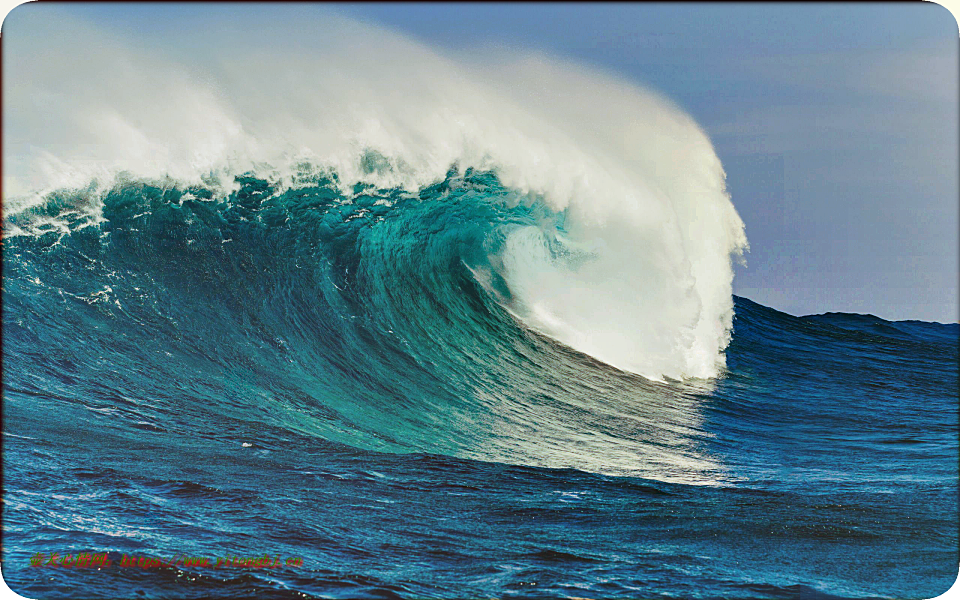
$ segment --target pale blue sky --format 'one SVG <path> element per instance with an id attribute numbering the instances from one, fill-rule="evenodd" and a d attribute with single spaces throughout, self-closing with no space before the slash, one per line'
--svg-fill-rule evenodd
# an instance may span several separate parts
<path id="1" fill-rule="evenodd" d="M 958 214 L 958 26 L 947 10 L 935 4 L 667 4 L 624 5 L 538 4 L 395 5 L 338 5 L 333 10 L 405 33 L 431 46 L 457 50 L 494 45 L 539 50 L 610 70 L 662 92 L 688 111 L 709 134 L 727 171 L 729 192 L 746 226 L 751 248 L 745 268 L 737 267 L 735 293 L 796 315 L 833 311 L 873 313 L 888 319 L 958 320 Z M 102 5 L 79 3 L 58 8 L 125 31 L 157 33 L 180 26 L 185 18 L 207 20 L 212 27 L 225 4 L 183 6 L 145 3 Z M 276 5 L 236 4 L 230 10 L 251 12 L 276 10 Z M 331 10 L 331 6 L 299 6 L 296 11 Z"/>

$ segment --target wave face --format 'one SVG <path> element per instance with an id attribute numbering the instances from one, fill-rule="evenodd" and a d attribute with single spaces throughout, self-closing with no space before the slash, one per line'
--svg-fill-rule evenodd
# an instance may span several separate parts
<path id="1" fill-rule="evenodd" d="M 743 228 L 723 187 L 723 171 L 704 133 L 669 102 L 605 75 L 543 58 L 484 54 L 481 60 L 447 59 L 387 32 L 333 18 L 301 32 L 297 23 L 231 51 L 229 60 L 211 60 L 220 34 L 188 39 L 189 68 L 169 49 L 149 51 L 72 23 L 71 48 L 103 49 L 98 60 L 57 47 L 58 19 L 31 24 L 51 38 L 52 50 L 5 64 L 5 76 L 31 82 L 5 95 L 5 151 L 11 153 L 3 239 L 4 579 L 26 596 L 73 597 L 117 589 L 118 596 L 433 597 L 527 596 L 788 597 L 934 596 L 954 581 L 957 561 L 957 325 L 887 321 L 863 314 L 793 317 L 731 295 L 732 262 L 746 246 Z M 209 556 L 300 556 L 305 566 L 266 572 L 174 567 L 101 571 L 35 569 L 26 565 L 37 551 Z"/>
<path id="2" fill-rule="evenodd" d="M 603 472 L 648 472 L 651 477 L 712 481 L 717 469 L 673 430 L 696 426 L 696 405 L 684 393 L 604 365 L 527 325 L 525 319 L 546 318 L 537 302 L 547 285 L 525 286 L 590 267 L 592 254 L 568 238 L 565 213 L 554 213 L 540 198 L 505 187 L 494 173 L 451 169 L 443 180 L 412 194 L 400 188 L 380 189 L 358 183 L 345 195 L 335 175 L 317 174 L 305 166 L 303 175 L 286 188 L 252 176 L 237 178 L 238 190 L 218 200 L 212 187 L 167 187 L 135 181 L 120 184 L 101 197 L 82 193 L 50 196 L 47 202 L 10 217 L 7 224 L 21 235 L 8 237 L 8 275 L 23 286 L 11 292 L 11 314 L 42 312 L 82 331 L 84 319 L 96 319 L 99 340 L 88 341 L 102 365 L 135 361 L 136 370 L 183 380 L 182 364 L 211 391 L 205 401 L 222 403 L 225 395 L 243 411 L 250 410 L 250 382 L 266 382 L 253 396 L 273 405 L 277 424 L 358 447 L 389 451 L 424 451 L 512 463 L 574 467 Z M 623 436 L 623 418 L 632 414 L 648 423 L 642 430 Z M 569 410 L 592 410 L 589 424 L 569 422 Z M 545 385 L 559 391 L 549 403 L 531 404 L 529 399 L 545 395 Z M 651 456 L 649 462 L 636 460 L 637 453 Z"/>

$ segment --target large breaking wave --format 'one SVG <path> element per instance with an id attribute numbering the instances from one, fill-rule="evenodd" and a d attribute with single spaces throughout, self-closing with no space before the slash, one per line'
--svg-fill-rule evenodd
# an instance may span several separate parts
<path id="1" fill-rule="evenodd" d="M 434 185 L 466 190 L 441 207 L 403 201 L 406 216 L 376 226 L 392 230 L 392 240 L 358 239 L 352 276 L 361 271 L 388 296 L 406 294 L 397 278 L 414 271 L 461 263 L 492 299 L 518 319 L 517 323 L 618 368 L 656 380 L 713 377 L 722 371 L 732 320 L 732 261 L 746 246 L 742 224 L 724 188 L 724 171 L 707 137 L 689 116 L 656 94 L 595 70 L 543 56 L 499 50 L 458 57 L 444 56 L 395 34 L 328 14 L 321 24 L 263 23 L 256 36 L 237 37 L 227 26 L 197 37 L 188 31 L 163 43 L 119 38 L 66 18 L 29 23 L 64 44 L 7 65 L 9 79 L 23 83 L 8 90 L 5 99 L 5 235 L 42 232 L 112 219 L 110 196 L 129 185 L 150 185 L 161 195 L 200 186 L 214 199 L 225 199 L 255 178 L 264 185 L 259 204 L 319 182 L 344 204 L 357 204 L 372 189 L 384 196 L 353 217 L 372 221 L 402 198 L 420 198 Z M 454 271 L 436 271 L 423 276 L 418 298 L 431 297 Z M 277 261 L 294 260 L 304 269 L 310 243 L 305 241 Z M 276 229 L 306 227 L 290 214 L 269 223 Z M 51 191 L 74 189 L 73 201 L 58 204 Z M 186 197 L 169 210 L 184 210 L 199 200 Z M 197 239 L 182 251 L 212 251 Z M 18 18 L 33 19 L 29 8 Z M 447 304 L 451 316 L 461 308 Z"/>

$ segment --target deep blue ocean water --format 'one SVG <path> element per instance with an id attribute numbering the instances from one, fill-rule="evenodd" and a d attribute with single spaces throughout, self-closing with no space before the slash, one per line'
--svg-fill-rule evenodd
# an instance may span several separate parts
<path id="1" fill-rule="evenodd" d="M 655 382 L 617 370 L 528 329 L 509 312 L 510 291 L 492 262 L 511 227 L 537 225 L 562 232 L 565 215 L 552 213 L 536 198 L 503 187 L 494 174 L 452 170 L 446 180 L 415 193 L 359 186 L 346 196 L 328 177 L 312 175 L 283 190 L 256 176 L 242 177 L 227 198 L 207 188 L 126 180 L 105 195 L 66 191 L 5 219 L 12 233 L 3 238 L 3 578 L 15 591 L 32 598 L 389 597 L 928 598 L 948 590 L 958 571 L 958 326 L 833 313 L 797 318 L 738 297 L 726 371 L 718 379 Z M 149 569 L 118 566 L 123 555 L 300 558 L 303 565 L 267 569 L 165 565 Z M 106 551 L 114 562 L 108 569 L 32 567 L 31 556 Z"/>

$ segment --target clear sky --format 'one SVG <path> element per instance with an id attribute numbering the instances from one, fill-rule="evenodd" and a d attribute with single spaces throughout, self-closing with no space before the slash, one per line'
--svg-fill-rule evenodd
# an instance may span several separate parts
<path id="1" fill-rule="evenodd" d="M 455 51 L 490 45 L 539 50 L 610 70 L 664 93 L 691 114 L 710 136 L 727 171 L 729 191 L 744 222 L 751 248 L 735 279 L 735 293 L 796 315 L 836 311 L 872 313 L 885 318 L 958 322 L 958 242 L 960 223 L 958 176 L 958 24 L 946 9 L 931 3 L 835 4 L 663 4 L 628 5 L 534 4 L 395 5 L 391 4 L 338 5 L 338 12 L 400 31 L 432 46 Z M 97 22 L 144 29 L 174 28 L 183 16 L 168 4 L 92 5 L 59 5 Z M 236 10 L 270 10 L 253 4 L 238 4 Z"/>

